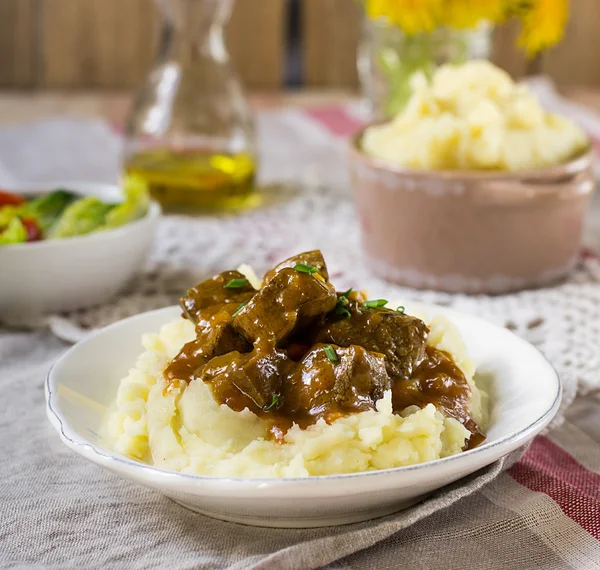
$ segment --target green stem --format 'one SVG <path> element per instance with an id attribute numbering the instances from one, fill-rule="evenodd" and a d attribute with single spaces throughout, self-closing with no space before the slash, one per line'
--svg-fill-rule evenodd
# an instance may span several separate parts
<path id="1" fill-rule="evenodd" d="M 440 59 L 447 60 L 457 63 L 467 60 L 469 52 L 469 41 L 466 35 L 457 30 L 443 29 L 438 29 L 431 33 L 422 33 L 402 36 L 400 42 L 393 46 L 386 46 L 379 49 L 376 54 L 376 61 L 381 72 L 387 81 L 388 91 L 384 109 L 386 116 L 390 117 L 395 115 L 401 111 L 408 101 L 412 93 L 410 85 L 410 79 L 413 74 L 419 71 L 425 74 L 427 78 L 431 77 Z"/>
<path id="2" fill-rule="evenodd" d="M 435 57 L 435 42 L 432 35 L 423 33 L 404 37 L 397 53 L 392 57 L 390 48 L 384 48 L 384 54 L 380 51 L 378 59 L 380 63 L 380 67 L 387 79 L 389 88 L 385 109 L 386 115 L 391 116 L 395 115 L 404 107 L 411 95 L 410 79 L 414 73 L 420 71 L 429 77 L 434 67 Z"/>

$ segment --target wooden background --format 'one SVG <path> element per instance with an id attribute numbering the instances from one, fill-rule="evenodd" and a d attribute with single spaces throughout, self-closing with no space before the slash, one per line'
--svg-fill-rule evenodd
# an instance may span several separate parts
<path id="1" fill-rule="evenodd" d="M 158 19 L 152 0 L 0 0 L 0 87 L 36 90 L 51 89 L 127 89 L 138 85 L 152 63 Z M 301 0 L 303 80 L 306 85 L 323 88 L 354 88 L 357 84 L 355 54 L 360 25 L 358 10 L 354 0 Z M 562 86 L 600 87 L 600 66 L 596 57 L 600 50 L 600 0 L 571 0 L 572 14 L 564 42 L 531 64 L 513 46 L 517 30 L 510 26 L 496 31 L 494 59 L 518 77 L 532 70 L 546 72 Z M 227 32 L 228 47 L 239 71 L 248 87 L 261 90 L 277 90 L 283 86 L 287 16 L 287 0 L 238 0 Z"/>

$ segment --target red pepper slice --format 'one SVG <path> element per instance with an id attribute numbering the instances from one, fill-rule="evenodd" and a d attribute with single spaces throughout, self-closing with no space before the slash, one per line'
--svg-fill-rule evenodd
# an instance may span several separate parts
<path id="1" fill-rule="evenodd" d="M 5 191 L 0 190 L 0 207 L 7 205 L 19 205 L 24 204 L 26 200 L 21 196 Z"/>
<path id="2" fill-rule="evenodd" d="M 27 242 L 38 241 L 42 239 L 42 233 L 41 229 L 35 219 L 31 218 L 24 218 L 21 220 L 27 232 Z"/>

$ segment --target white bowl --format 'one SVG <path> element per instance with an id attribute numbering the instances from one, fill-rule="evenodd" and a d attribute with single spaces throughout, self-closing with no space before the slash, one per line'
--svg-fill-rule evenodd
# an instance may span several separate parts
<path id="1" fill-rule="evenodd" d="M 19 244 L 0 247 L 0 322 L 17 325 L 34 322 L 45 314 L 74 310 L 104 303 L 120 291 L 140 268 L 150 248 L 160 213 L 160 207 L 153 201 L 145 217 L 117 228 L 78 237 Z M 58 187 L 66 188 L 80 194 L 96 196 L 104 200 L 122 200 L 123 196 L 117 185 L 77 182 L 57 182 L 16 187 L 9 189 L 24 195 L 48 192 Z"/>
<path id="2" fill-rule="evenodd" d="M 55 364 L 49 373 L 46 384 L 47 410 L 50 421 L 66 445 L 89 460 L 122 476 L 153 488 L 189 508 L 215 518 L 252 525 L 279 527 L 314 527 L 352 523 L 393 513 L 415 503 L 434 490 L 457 480 L 493 462 L 526 443 L 548 424 L 558 409 L 561 397 L 561 384 L 554 369 L 536 349 L 510 332 L 475 317 L 442 308 L 427 308 L 427 313 L 445 313 L 459 328 L 478 367 L 478 373 L 492 393 L 491 422 L 484 445 L 458 455 L 413 466 L 355 474 L 281 479 L 243 479 L 206 477 L 165 471 L 119 455 L 99 435 L 107 410 L 115 400 L 120 379 L 125 376 L 142 350 L 140 339 L 144 332 L 157 332 L 163 324 L 180 317 L 180 308 L 172 307 L 142 314 L 114 324 L 71 348 Z"/>

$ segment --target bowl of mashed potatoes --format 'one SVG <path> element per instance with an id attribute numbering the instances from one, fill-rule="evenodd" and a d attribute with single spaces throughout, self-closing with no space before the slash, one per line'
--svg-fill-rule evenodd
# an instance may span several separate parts
<path id="1" fill-rule="evenodd" d="M 403 305 L 369 297 L 362 291 L 335 291 L 320 251 L 309 251 L 279 263 L 259 281 L 247 267 L 225 271 L 186 290 L 179 306 L 151 312 L 119 322 L 73 347 L 52 367 L 46 386 L 48 416 L 66 445 L 90 460 L 129 479 L 149 485 L 191 509 L 217 518 L 254 525 L 304 527 L 344 524 L 382 516 L 414 504 L 430 492 L 489 465 L 525 443 L 548 424 L 559 406 L 561 390 L 557 375 L 537 350 L 511 333 L 481 320 L 442 308 Z M 498 464 L 474 477 L 482 484 L 498 473 Z"/>
<path id="2" fill-rule="evenodd" d="M 404 110 L 389 122 L 369 125 L 355 136 L 351 149 L 351 167 L 367 256 L 374 272 L 386 279 L 413 287 L 465 293 L 501 293 L 546 285 L 566 276 L 577 260 L 585 211 L 595 185 L 592 171 L 593 155 L 589 139 L 581 129 L 565 118 L 545 111 L 526 86 L 516 84 L 505 72 L 485 60 L 440 67 L 429 81 L 420 75 L 413 77 L 413 94 Z"/>

